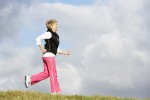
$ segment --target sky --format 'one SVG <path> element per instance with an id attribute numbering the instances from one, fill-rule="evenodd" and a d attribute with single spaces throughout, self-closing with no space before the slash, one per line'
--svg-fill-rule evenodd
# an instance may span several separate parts
<path id="1" fill-rule="evenodd" d="M 150 5 L 150 0 L 82 0 L 78 1 L 70 0 L 29 0 L 31 1 L 23 0 L 0 0 L 0 65 L 0 90 L 20 90 L 37 91 L 46 93 L 50 93 L 50 86 L 49 79 L 44 80 L 31 87 L 26 89 L 24 85 L 24 75 L 32 75 L 37 73 L 43 71 L 42 53 L 36 44 L 35 38 L 46 31 L 46 27 L 45 24 L 46 20 L 54 18 L 58 21 L 59 28 L 57 33 L 60 35 L 60 48 L 63 50 L 71 50 L 71 56 L 56 55 L 58 77 L 61 89 L 61 94 L 74 95 L 72 94 L 85 95 L 96 95 L 128 97 L 134 97 L 143 98 L 150 97 L 150 60 L 150 44 L 149 40 L 150 34 L 149 35 L 150 29 L 149 27 L 150 23 L 149 13 Z M 44 41 L 41 42 L 44 46 Z"/>

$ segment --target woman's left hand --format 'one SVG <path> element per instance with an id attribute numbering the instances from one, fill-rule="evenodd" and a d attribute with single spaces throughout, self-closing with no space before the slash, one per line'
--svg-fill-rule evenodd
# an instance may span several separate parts
<path id="1" fill-rule="evenodd" d="M 71 53 L 70 51 L 67 51 L 63 54 L 68 55 L 72 54 Z"/>

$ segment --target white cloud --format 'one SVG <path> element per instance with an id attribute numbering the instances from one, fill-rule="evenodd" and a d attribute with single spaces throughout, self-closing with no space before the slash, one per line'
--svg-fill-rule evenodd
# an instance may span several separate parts
<path id="1" fill-rule="evenodd" d="M 1 44 L 0 48 L 3 48 L 0 51 L 1 52 L 0 63 L 0 70 L 1 68 L 0 77 L 1 75 L 0 79 L 4 81 L 0 84 L 3 84 L 1 88 L 2 90 L 5 89 L 12 89 L 22 86 L 22 84 L 20 84 L 22 81 L 24 76 L 23 74 L 27 73 L 26 71 L 30 70 L 29 66 L 31 66 L 32 58 L 31 58 L 34 53 L 33 49 L 31 48 L 24 48 L 14 47 L 15 43 L 12 43 L 14 42 L 10 40 L 6 40 L 4 39 Z"/>
<path id="2" fill-rule="evenodd" d="M 64 63 L 61 65 L 57 65 L 61 67 L 58 67 L 58 74 L 60 81 L 61 85 L 60 83 L 62 89 L 62 93 L 69 94 L 78 94 L 80 91 L 81 77 L 79 73 L 77 68 L 74 66 L 68 63 Z"/>
<path id="3" fill-rule="evenodd" d="M 134 57 L 130 59 L 128 58 L 131 56 L 133 56 L 132 52 L 134 52 L 131 50 L 134 50 L 134 45 L 130 44 L 133 42 L 125 39 L 118 34 L 118 32 L 112 32 L 114 33 L 107 34 L 100 37 L 99 38 L 99 39 L 85 48 L 84 55 L 82 62 L 85 67 L 86 65 L 87 72 L 88 70 L 87 74 L 90 73 L 89 77 L 90 76 L 98 78 L 95 76 L 99 75 L 99 79 L 97 80 L 103 81 L 107 81 L 107 82 L 112 84 L 116 87 L 124 88 L 125 87 L 132 87 L 133 84 L 131 78 L 132 73 L 128 70 L 132 70 L 131 61 L 134 60 Z M 130 66 L 131 68 L 124 69 L 125 66 Z M 129 49 L 124 49 L 127 48 Z M 129 59 L 129 61 L 127 60 Z M 121 86 L 122 84 L 123 86 Z M 127 55 L 124 55 L 125 54 Z M 125 81 L 126 80 L 128 81 Z M 123 84 L 124 82 L 124 85 Z"/>

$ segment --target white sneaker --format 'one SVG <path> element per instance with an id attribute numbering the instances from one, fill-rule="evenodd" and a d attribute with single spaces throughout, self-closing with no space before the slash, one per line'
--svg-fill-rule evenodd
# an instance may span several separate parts
<path id="1" fill-rule="evenodd" d="M 31 84 L 31 81 L 30 76 L 25 76 L 25 85 L 27 89 Z"/>
<path id="2" fill-rule="evenodd" d="M 52 95 L 56 95 L 56 92 L 52 93 L 50 94 Z"/>

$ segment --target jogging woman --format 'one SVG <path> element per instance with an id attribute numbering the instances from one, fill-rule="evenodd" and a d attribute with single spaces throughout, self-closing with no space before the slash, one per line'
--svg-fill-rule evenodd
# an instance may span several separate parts
<path id="1" fill-rule="evenodd" d="M 59 36 L 56 32 L 58 28 L 57 21 L 55 19 L 51 19 L 46 22 L 47 32 L 46 32 L 42 34 L 36 38 L 36 43 L 39 47 L 41 50 L 43 54 L 42 58 L 43 60 L 44 67 L 44 71 L 37 74 L 36 74 L 29 76 L 25 76 L 25 85 L 27 89 L 30 85 L 33 85 L 41 81 L 50 77 L 51 94 L 55 94 L 61 91 L 60 88 L 57 76 L 57 72 L 56 67 L 55 57 L 57 53 L 59 54 L 70 55 L 70 52 L 69 51 L 65 51 L 65 52 L 60 50 L 58 46 L 59 46 Z M 41 40 L 45 40 L 45 44 L 43 48 L 43 45 L 42 47 Z"/>

